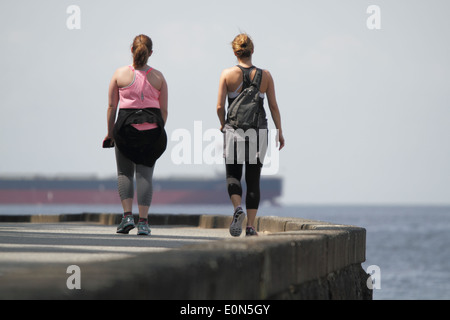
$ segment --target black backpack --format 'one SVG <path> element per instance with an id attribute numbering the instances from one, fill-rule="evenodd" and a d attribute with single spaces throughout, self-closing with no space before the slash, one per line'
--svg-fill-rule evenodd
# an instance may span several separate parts
<path id="1" fill-rule="evenodd" d="M 256 67 L 256 73 L 252 82 L 250 80 L 249 75 L 239 65 L 244 74 L 244 86 L 242 91 L 228 107 L 227 118 L 227 123 L 231 125 L 235 129 L 241 129 L 246 130 L 251 128 L 254 129 L 259 129 L 259 121 L 262 105 L 262 99 L 260 96 L 260 88 L 262 76 L 262 70 Z"/>

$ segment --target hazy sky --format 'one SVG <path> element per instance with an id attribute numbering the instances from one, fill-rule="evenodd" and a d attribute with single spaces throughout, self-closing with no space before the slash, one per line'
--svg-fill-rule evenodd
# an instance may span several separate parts
<path id="1" fill-rule="evenodd" d="M 222 70 L 237 63 L 229 44 L 237 33 L 246 31 L 255 42 L 254 64 L 270 71 L 274 78 L 287 146 L 280 153 L 277 175 L 284 178 L 283 203 L 450 204 L 450 18 L 450 1 L 315 0 L 241 1 L 133 1 L 65 1 L 20 1 L 2 0 L 0 4 L 1 74 L 0 175 L 95 175 L 102 177 L 115 175 L 114 151 L 101 149 L 101 144 L 106 132 L 107 86 L 115 69 L 131 63 L 130 45 L 135 35 L 145 33 L 153 39 L 155 51 L 148 64 L 163 72 L 169 84 L 169 117 L 166 129 L 169 137 L 183 129 L 195 138 L 194 121 L 201 121 L 202 133 L 219 126 L 215 110 L 219 77 Z M 216 164 L 175 164 L 172 151 L 180 142 L 169 140 L 168 149 L 155 168 L 155 177 L 224 175 L 224 166 Z M 69 29 L 72 13 L 66 11 L 72 4 L 80 8 L 79 29 Z M 366 23 L 378 16 L 381 29 L 370 29 Z M 379 15 L 366 11 L 371 4 L 379 7 Z"/>

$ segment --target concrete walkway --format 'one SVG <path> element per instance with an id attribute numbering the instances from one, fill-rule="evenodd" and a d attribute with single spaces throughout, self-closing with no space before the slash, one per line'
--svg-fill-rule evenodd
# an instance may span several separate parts
<path id="1" fill-rule="evenodd" d="M 298 218 L 258 217 L 255 224 L 260 236 L 232 238 L 229 234 L 228 228 L 232 217 L 207 215 L 153 215 L 152 236 L 136 236 L 136 230 L 132 230 L 129 235 L 116 234 L 116 228 L 121 219 L 121 215 L 84 213 L 71 215 L 33 216 L 0 216 L 0 299 L 89 299 L 212 300 L 295 299 L 371 299 L 371 292 L 367 287 L 367 275 L 360 265 L 365 259 L 365 229 L 354 226 L 337 225 L 324 222 Z M 70 285 L 72 279 L 81 286 L 75 288 Z"/>
<path id="2" fill-rule="evenodd" d="M 163 251 L 180 248 L 184 246 L 219 240 L 231 237 L 227 229 L 206 229 L 197 227 L 181 226 L 152 226 L 152 236 L 136 236 L 136 228 L 126 235 L 116 233 L 116 226 L 104 225 L 89 223 L 0 223 L 0 276 L 23 269 L 33 268 L 50 264 L 64 264 L 68 265 L 92 262 L 108 261 L 133 257 L 141 253 Z"/>

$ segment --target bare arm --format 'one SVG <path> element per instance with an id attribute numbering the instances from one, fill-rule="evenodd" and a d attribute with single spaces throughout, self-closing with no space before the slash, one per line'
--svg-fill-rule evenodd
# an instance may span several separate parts
<path id="1" fill-rule="evenodd" d="M 164 122 L 165 123 L 167 122 L 168 114 L 168 86 L 166 81 L 162 75 L 161 73 L 162 81 L 162 83 L 160 91 L 160 95 L 159 100 L 160 104 L 160 108 Z"/>
<path id="2" fill-rule="evenodd" d="M 225 71 L 223 71 L 220 78 L 219 87 L 217 106 L 217 113 L 220 123 L 220 130 L 222 131 L 225 125 L 225 120 L 226 122 L 225 115 L 225 107 L 227 91 L 227 87 L 226 80 Z"/>
<path id="3" fill-rule="evenodd" d="M 112 139 L 113 141 L 113 132 L 115 121 L 116 114 L 119 98 L 119 88 L 118 88 L 116 76 L 117 76 L 117 70 L 116 72 L 112 78 L 109 86 L 108 97 L 107 121 L 107 135 L 105 139 Z"/>
<path id="4" fill-rule="evenodd" d="M 284 147 L 285 143 L 285 141 L 283 135 L 281 120 L 281 116 L 276 98 L 274 81 L 271 75 L 267 70 L 266 73 L 268 75 L 269 79 L 267 91 L 266 93 L 267 95 L 269 106 L 270 112 L 271 110 L 271 115 L 275 125 L 276 129 L 278 129 L 277 142 L 278 144 L 279 142 L 279 150 L 280 150 Z"/>

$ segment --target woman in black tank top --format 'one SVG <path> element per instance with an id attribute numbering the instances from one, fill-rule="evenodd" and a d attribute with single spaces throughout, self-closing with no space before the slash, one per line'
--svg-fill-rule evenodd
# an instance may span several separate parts
<path id="1" fill-rule="evenodd" d="M 254 50 L 254 46 L 252 41 L 248 35 L 244 34 L 239 34 L 232 42 L 233 51 L 239 62 L 238 66 L 223 70 L 220 81 L 217 108 L 217 112 L 220 123 L 220 130 L 225 133 L 228 130 L 234 130 L 234 128 L 230 128 L 226 121 L 225 103 L 228 97 L 229 106 L 240 92 L 246 88 L 253 79 L 256 72 L 256 68 L 252 63 L 252 57 Z M 260 181 L 261 171 L 263 164 L 263 159 L 258 157 L 257 162 L 245 161 L 245 178 L 247 186 L 245 201 L 247 216 L 246 236 L 250 236 L 257 235 L 254 224 L 260 201 Z M 226 171 L 227 187 L 229 196 L 234 208 L 233 220 L 230 226 L 230 234 L 233 236 L 240 236 L 242 232 L 242 225 L 245 215 L 242 205 L 242 188 L 241 181 L 244 163 L 239 163 L 226 161 Z M 267 70 L 263 70 L 262 79 L 260 89 L 260 95 L 266 95 L 271 113 L 275 126 L 278 131 L 277 138 L 277 144 L 280 150 L 283 148 L 285 143 L 282 131 L 281 122 L 281 118 L 276 99 L 273 79 Z M 266 114 L 262 103 L 259 119 L 259 128 L 265 130 L 267 135 L 267 125 Z M 260 136 L 263 131 L 258 131 Z M 224 143 L 226 148 L 227 142 Z"/>

